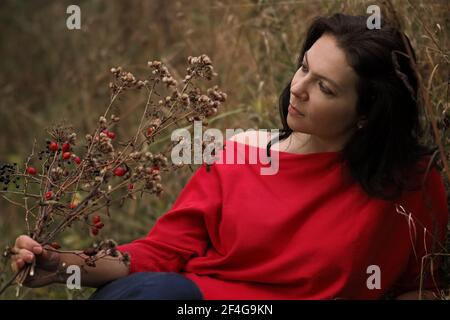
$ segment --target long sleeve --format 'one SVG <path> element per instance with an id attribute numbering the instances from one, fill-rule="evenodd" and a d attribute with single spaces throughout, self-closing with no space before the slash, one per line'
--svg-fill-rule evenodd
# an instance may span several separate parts
<path id="1" fill-rule="evenodd" d="M 179 195 L 172 208 L 158 219 L 146 237 L 134 241 L 128 244 L 118 246 L 118 250 L 129 253 L 131 258 L 130 273 L 145 271 L 154 271 L 179 272 L 191 258 L 204 255 L 210 241 L 206 225 L 207 220 L 211 220 L 209 216 L 216 215 L 221 209 L 222 200 L 221 189 L 215 165 L 210 166 L 209 171 L 204 163 L 192 176 Z"/>
<path id="2" fill-rule="evenodd" d="M 426 257 L 428 255 L 444 252 L 445 248 L 448 219 L 448 208 L 445 190 L 442 179 L 439 173 L 436 169 L 432 169 L 426 181 L 424 196 L 409 199 L 410 203 L 415 203 L 414 210 L 410 218 L 405 216 L 406 219 L 410 221 L 411 237 L 413 244 L 411 247 L 411 254 L 406 268 L 402 275 L 396 283 L 393 289 L 394 294 L 397 295 L 409 291 L 419 290 L 421 281 L 422 258 L 424 257 L 422 286 L 422 290 L 434 290 L 442 285 L 439 273 L 439 268 L 442 261 L 442 256 L 435 256 L 431 265 L 430 263 L 432 256 Z"/>

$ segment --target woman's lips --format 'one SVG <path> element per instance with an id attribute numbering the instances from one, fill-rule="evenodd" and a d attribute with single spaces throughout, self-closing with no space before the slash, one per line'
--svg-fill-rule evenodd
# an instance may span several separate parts
<path id="1" fill-rule="evenodd" d="M 293 115 L 300 116 L 305 116 L 301 113 L 294 107 L 290 104 L 288 110 L 289 113 Z"/>

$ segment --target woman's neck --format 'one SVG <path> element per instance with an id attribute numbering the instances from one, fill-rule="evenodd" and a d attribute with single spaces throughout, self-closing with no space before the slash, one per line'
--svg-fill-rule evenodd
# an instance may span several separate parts
<path id="1" fill-rule="evenodd" d="M 324 139 L 315 135 L 298 132 L 292 132 L 288 138 L 283 140 L 278 143 L 277 149 L 284 152 L 304 154 L 312 153 L 331 152 L 336 152 L 342 150 L 345 144 L 349 137 L 347 136 L 338 138 L 330 139 Z"/>

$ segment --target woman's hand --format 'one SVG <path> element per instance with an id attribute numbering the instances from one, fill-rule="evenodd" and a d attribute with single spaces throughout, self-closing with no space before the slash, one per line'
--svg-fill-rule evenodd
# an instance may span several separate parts
<path id="1" fill-rule="evenodd" d="M 26 265 L 35 262 L 34 276 L 28 275 L 23 284 L 28 287 L 39 287 L 55 283 L 66 283 L 67 277 L 66 268 L 73 265 L 81 267 L 81 286 L 98 287 L 103 285 L 111 281 L 127 276 L 129 272 L 129 266 L 124 260 L 121 251 L 116 257 L 108 256 L 101 257 L 95 262 L 95 266 L 86 264 L 86 259 L 89 258 L 82 250 L 57 252 L 49 246 L 42 247 L 41 245 L 26 235 L 21 235 L 16 240 L 15 246 L 12 250 L 13 253 L 11 267 L 16 272 L 23 269 Z"/>
<path id="2" fill-rule="evenodd" d="M 60 254 L 56 252 L 48 250 L 48 247 L 45 248 L 28 236 L 22 235 L 15 240 L 15 245 L 12 249 L 12 258 L 11 267 L 14 272 L 21 270 L 28 264 L 36 262 L 33 276 L 28 274 L 23 284 L 28 287 L 41 287 L 53 283 L 57 281 L 57 271 L 60 260 Z"/>

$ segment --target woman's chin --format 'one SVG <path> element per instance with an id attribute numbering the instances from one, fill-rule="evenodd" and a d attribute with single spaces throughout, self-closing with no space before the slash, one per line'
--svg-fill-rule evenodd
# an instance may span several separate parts
<path id="1" fill-rule="evenodd" d="M 298 118 L 290 118 L 290 115 L 288 115 L 287 119 L 287 123 L 290 129 L 293 131 L 307 133 L 306 130 L 305 126 L 300 123 L 299 124 Z"/>

